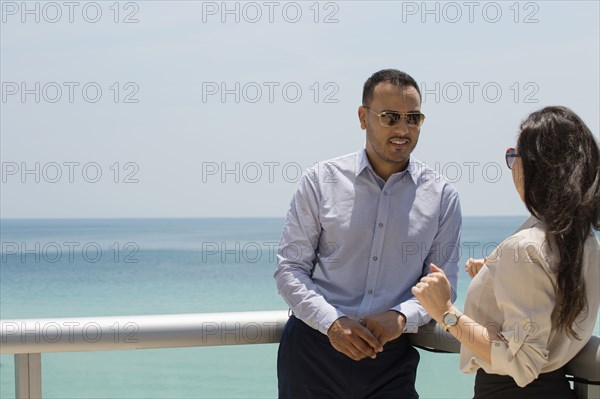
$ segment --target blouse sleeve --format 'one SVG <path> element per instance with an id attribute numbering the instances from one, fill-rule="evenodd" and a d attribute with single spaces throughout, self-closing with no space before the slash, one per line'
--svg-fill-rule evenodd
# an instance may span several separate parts
<path id="1" fill-rule="evenodd" d="M 552 313 L 556 302 L 554 284 L 545 267 L 547 263 L 541 256 L 543 252 L 540 244 L 527 239 L 523 234 L 518 234 L 505 241 L 486 262 L 494 274 L 493 285 L 498 307 L 504 315 L 502 326 L 494 325 L 485 326 L 490 330 L 497 330 L 502 340 L 492 341 L 491 358 L 492 372 L 511 376 L 519 386 L 523 387 L 537 378 L 548 359 L 548 345 L 552 324 Z"/>

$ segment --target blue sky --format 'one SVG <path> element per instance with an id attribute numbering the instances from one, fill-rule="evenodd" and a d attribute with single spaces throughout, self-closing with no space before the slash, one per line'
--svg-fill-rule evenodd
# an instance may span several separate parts
<path id="1" fill-rule="evenodd" d="M 2 1 L 1 50 L 0 72 L 2 84 L 0 156 L 2 160 L 1 218 L 125 217 L 284 216 L 301 171 L 316 162 L 359 150 L 365 145 L 356 114 L 365 80 L 375 71 L 389 67 L 404 70 L 415 78 L 424 94 L 422 109 L 427 118 L 414 156 L 447 175 L 460 191 L 464 215 L 526 215 L 526 211 L 515 192 L 502 153 L 514 143 L 520 122 L 531 112 L 547 105 L 566 105 L 579 114 L 598 137 L 600 122 L 599 3 L 595 1 L 477 2 L 378 2 L 356 1 L 326 2 L 205 2 L 195 1 L 75 2 L 71 9 L 62 3 Z"/>

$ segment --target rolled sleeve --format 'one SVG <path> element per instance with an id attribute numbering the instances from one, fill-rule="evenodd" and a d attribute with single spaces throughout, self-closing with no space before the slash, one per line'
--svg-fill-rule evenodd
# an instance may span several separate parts
<path id="1" fill-rule="evenodd" d="M 547 361 L 549 352 L 547 348 L 552 326 L 551 317 L 556 302 L 553 282 L 541 260 L 540 251 L 536 244 L 519 237 L 513 236 L 502 244 L 487 260 L 487 265 L 494 274 L 493 284 L 498 306 L 505 318 L 501 326 L 485 326 L 489 329 L 495 328 L 503 340 L 492 341 L 491 360 L 491 371 L 499 374 L 510 375 L 520 387 L 524 387 L 538 377 Z"/>

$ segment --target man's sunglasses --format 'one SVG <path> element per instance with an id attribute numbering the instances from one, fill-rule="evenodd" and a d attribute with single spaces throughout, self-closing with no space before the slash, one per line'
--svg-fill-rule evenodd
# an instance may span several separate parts
<path id="1" fill-rule="evenodd" d="M 505 160 L 507 165 L 509 169 L 512 169 L 514 165 L 515 159 L 520 156 L 515 148 L 511 147 L 506 150 L 505 156 Z"/>
<path id="2" fill-rule="evenodd" d="M 379 117 L 380 124 L 384 127 L 393 127 L 399 124 L 402 119 L 405 119 L 407 125 L 412 126 L 421 126 L 425 119 L 425 115 L 419 112 L 401 113 L 390 111 L 385 111 L 378 113 L 372 110 L 368 106 L 363 106 L 364 108 L 373 113 Z"/>

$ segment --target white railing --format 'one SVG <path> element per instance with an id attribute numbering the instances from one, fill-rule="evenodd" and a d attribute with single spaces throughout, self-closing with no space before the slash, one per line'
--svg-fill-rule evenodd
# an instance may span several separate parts
<path id="1" fill-rule="evenodd" d="M 148 349 L 209 346 L 278 343 L 288 316 L 288 311 L 250 312 L 157 315 L 133 316 L 0 320 L 0 354 L 14 354 L 16 395 L 18 399 L 41 398 L 41 354 L 45 352 L 67 352 Z M 585 348 L 569 365 L 568 372 L 576 378 L 575 387 L 579 398 L 600 398 L 600 353 L 600 338 L 593 337 Z M 458 353 L 461 344 L 433 322 L 420 328 L 418 333 L 408 335 L 412 345 L 431 351 Z"/>

